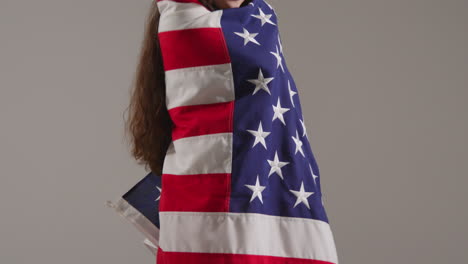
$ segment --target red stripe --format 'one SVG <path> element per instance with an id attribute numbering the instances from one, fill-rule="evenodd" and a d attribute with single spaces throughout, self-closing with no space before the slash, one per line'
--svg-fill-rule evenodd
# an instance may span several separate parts
<path id="1" fill-rule="evenodd" d="M 216 173 L 214 174 L 177 175 L 167 174 L 162 175 L 162 188 L 164 194 L 161 194 L 159 211 L 185 211 L 208 212 L 225 212 L 229 211 L 230 183 L 231 174 L 227 173 Z"/>
<path id="2" fill-rule="evenodd" d="M 259 255 L 236 254 L 218 253 L 209 253 L 175 252 L 167 252 L 158 247 L 157 258 L 157 263 L 160 264 L 232 264 L 335 264 L 331 262 L 309 259 L 291 258 L 271 256 Z"/>
<path id="3" fill-rule="evenodd" d="M 163 32 L 159 33 L 159 38 L 164 64 L 165 71 L 191 67 L 212 65 L 230 63 L 230 59 L 221 28 L 196 28 Z"/>
<path id="4" fill-rule="evenodd" d="M 232 132 L 232 116 L 234 105 L 234 101 L 229 102 L 183 106 L 170 109 L 169 112 L 174 125 L 172 131 L 172 140 L 176 140 L 181 138 L 209 134 Z"/>

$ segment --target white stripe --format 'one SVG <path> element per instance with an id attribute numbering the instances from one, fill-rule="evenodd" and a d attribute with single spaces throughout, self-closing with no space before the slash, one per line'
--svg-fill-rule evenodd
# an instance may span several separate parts
<path id="1" fill-rule="evenodd" d="M 166 87 L 166 104 L 168 109 L 181 106 L 227 102 L 234 100 L 235 98 L 233 78 L 232 68 L 230 63 L 226 64 L 223 64 L 195 67 L 166 71 L 165 73 Z"/>
<path id="2" fill-rule="evenodd" d="M 141 212 L 136 209 L 124 199 L 120 197 L 114 202 L 108 201 L 107 205 L 112 208 L 121 216 L 133 224 L 136 229 L 142 233 L 153 245 L 157 247 L 159 243 L 159 238 L 160 232 L 156 225 L 155 225 L 145 216 Z M 152 253 L 156 254 L 157 250 Z"/>
<path id="3" fill-rule="evenodd" d="M 220 213 L 208 212 L 171 212 L 165 211 L 159 214 L 161 223 L 160 246 L 163 251 L 183 252 L 218 253 L 249 254 L 321 260 L 333 263 L 338 263 L 334 239 L 329 224 L 319 220 L 290 217 L 273 216 L 254 213 L 234 213 L 224 212 Z"/>
<path id="4" fill-rule="evenodd" d="M 221 28 L 221 22 L 222 10 L 210 11 L 203 6 L 195 3 L 180 3 L 173 1 L 161 1 L 157 3 L 161 15 L 159 25 L 159 32 L 163 32 L 176 30 L 211 27 L 217 28 Z"/>
<path id="5" fill-rule="evenodd" d="M 220 133 L 180 138 L 171 142 L 165 156 L 163 167 L 163 174 L 171 174 L 180 175 L 197 174 L 220 173 L 231 173 L 232 155 L 232 132 L 227 133 Z"/>

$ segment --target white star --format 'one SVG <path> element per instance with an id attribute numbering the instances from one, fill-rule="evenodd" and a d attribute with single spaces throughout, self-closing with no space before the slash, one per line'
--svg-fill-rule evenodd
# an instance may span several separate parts
<path id="1" fill-rule="evenodd" d="M 316 178 L 320 177 L 319 176 L 315 175 L 311 167 L 310 162 L 309 164 L 309 168 L 314 181 L 315 186 L 316 184 Z"/>
<path id="2" fill-rule="evenodd" d="M 281 68 L 284 73 L 284 66 L 283 68 L 282 58 L 280 53 L 278 49 L 278 46 L 276 46 L 276 53 L 274 52 L 269 52 L 273 55 L 274 55 L 277 60 L 277 68 L 281 67 Z"/>
<path id="3" fill-rule="evenodd" d="M 280 48 L 280 52 L 283 53 L 283 48 L 282 44 L 279 33 L 278 36 L 278 43 Z"/>
<path id="4" fill-rule="evenodd" d="M 274 159 L 273 161 L 269 160 L 267 160 L 269 164 L 271 167 L 268 177 L 274 173 L 277 173 L 280 177 L 280 178 L 284 180 L 282 173 L 281 168 L 286 165 L 290 163 L 289 162 L 285 162 L 279 161 L 278 155 L 276 150 Z"/>
<path id="5" fill-rule="evenodd" d="M 290 82 L 288 79 L 288 87 L 290 98 L 291 104 L 292 102 L 293 107 L 295 107 L 294 100 L 293 101 L 293 96 L 297 94 L 297 92 L 293 91 L 291 88 Z"/>
<path id="6" fill-rule="evenodd" d="M 269 78 L 264 78 L 261 68 L 260 67 L 258 75 L 258 79 L 254 79 L 248 80 L 249 82 L 254 84 L 256 85 L 253 95 L 258 91 L 261 89 L 265 90 L 267 92 L 271 95 L 271 93 L 268 87 L 268 83 L 269 83 L 274 79 L 273 77 Z"/>
<path id="7" fill-rule="evenodd" d="M 254 4 L 255 3 L 251 2 L 248 4 L 254 6 Z"/>
<path id="8" fill-rule="evenodd" d="M 260 142 L 265 148 L 266 150 L 267 148 L 265 140 L 265 138 L 272 132 L 264 132 L 263 130 L 261 120 L 257 131 L 253 130 L 246 130 L 249 132 L 254 136 L 255 136 L 255 141 L 252 147 L 252 148 L 257 144 Z"/>
<path id="9" fill-rule="evenodd" d="M 252 198 L 251 196 L 250 202 L 252 202 L 257 196 L 263 205 L 262 195 L 262 191 L 266 188 L 265 186 L 261 186 L 259 182 L 259 177 L 257 174 L 256 184 L 254 185 L 249 185 L 245 184 L 246 187 L 253 191 Z"/>
<path id="10" fill-rule="evenodd" d="M 276 25 L 275 23 L 271 21 L 272 14 L 268 14 L 268 15 L 264 13 L 260 7 L 259 8 L 259 15 L 251 15 L 251 16 L 256 18 L 260 20 L 261 22 L 261 26 L 262 26 L 266 23 L 268 23 L 272 25 Z"/>
<path id="11" fill-rule="evenodd" d="M 160 194 L 155 201 L 159 200 L 161 196 L 161 188 L 157 186 L 155 187 L 159 190 Z"/>
<path id="12" fill-rule="evenodd" d="M 303 143 L 302 142 L 299 138 L 298 132 L 296 129 L 296 138 L 292 136 L 291 136 L 294 141 L 296 145 L 295 153 L 296 155 L 299 150 L 303 156 L 304 157 L 305 157 L 302 147 Z"/>
<path id="13" fill-rule="evenodd" d="M 287 108 L 282 108 L 280 102 L 280 98 L 278 97 L 277 105 L 275 106 L 274 104 L 273 107 L 274 115 L 272 121 L 276 120 L 274 119 L 278 119 L 286 126 L 283 114 L 291 109 Z"/>
<path id="14" fill-rule="evenodd" d="M 303 182 L 301 182 L 301 186 L 299 191 L 291 190 L 290 190 L 297 198 L 297 199 L 293 208 L 295 208 L 299 203 L 303 203 L 308 207 L 306 208 L 310 209 L 309 203 L 307 199 L 308 197 L 314 193 L 315 192 L 305 192 Z"/>
<path id="15" fill-rule="evenodd" d="M 247 29 L 243 28 L 243 33 L 237 32 L 233 32 L 237 35 L 243 38 L 244 38 L 244 46 L 248 44 L 250 42 L 252 42 L 258 45 L 260 45 L 260 43 L 254 38 L 259 34 L 257 33 L 250 33 Z"/>
<path id="16" fill-rule="evenodd" d="M 305 136 L 308 140 L 308 137 L 306 128 L 305 123 L 304 121 L 300 119 L 301 124 L 303 129 L 303 136 L 302 134 L 303 138 Z"/>

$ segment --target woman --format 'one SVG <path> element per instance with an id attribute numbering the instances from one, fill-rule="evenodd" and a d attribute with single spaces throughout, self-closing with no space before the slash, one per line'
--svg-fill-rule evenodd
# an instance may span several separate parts
<path id="1" fill-rule="evenodd" d="M 278 21 L 273 8 L 263 0 L 242 1 L 238 0 L 162 0 L 154 2 L 148 22 L 129 110 L 128 130 L 132 139 L 132 152 L 135 158 L 150 168 L 153 173 L 162 177 L 162 185 L 159 203 L 160 235 L 157 260 L 159 264 L 188 263 L 199 264 L 224 263 L 338 263 L 333 237 L 323 205 L 319 171 L 309 143 L 296 85 L 286 65 L 277 25 Z"/>

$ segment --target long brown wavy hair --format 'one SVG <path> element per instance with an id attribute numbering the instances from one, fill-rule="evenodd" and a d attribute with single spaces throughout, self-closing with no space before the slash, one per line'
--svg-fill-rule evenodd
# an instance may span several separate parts
<path id="1" fill-rule="evenodd" d="M 144 165 L 146 169 L 150 169 L 156 175 L 161 176 L 163 163 L 167 149 L 172 140 L 172 122 L 166 105 L 165 78 L 163 64 L 158 36 L 158 29 L 160 16 L 156 0 L 153 0 L 145 25 L 145 33 L 140 52 L 139 59 L 132 86 L 130 103 L 127 109 L 128 113 L 128 117 L 125 121 L 126 131 L 126 136 L 130 138 L 131 153 L 138 163 Z M 210 10 L 214 10 L 218 9 L 215 5 L 213 0 L 200 0 L 198 1 Z M 251 1 L 244 1 L 242 5 L 248 4 Z"/>

